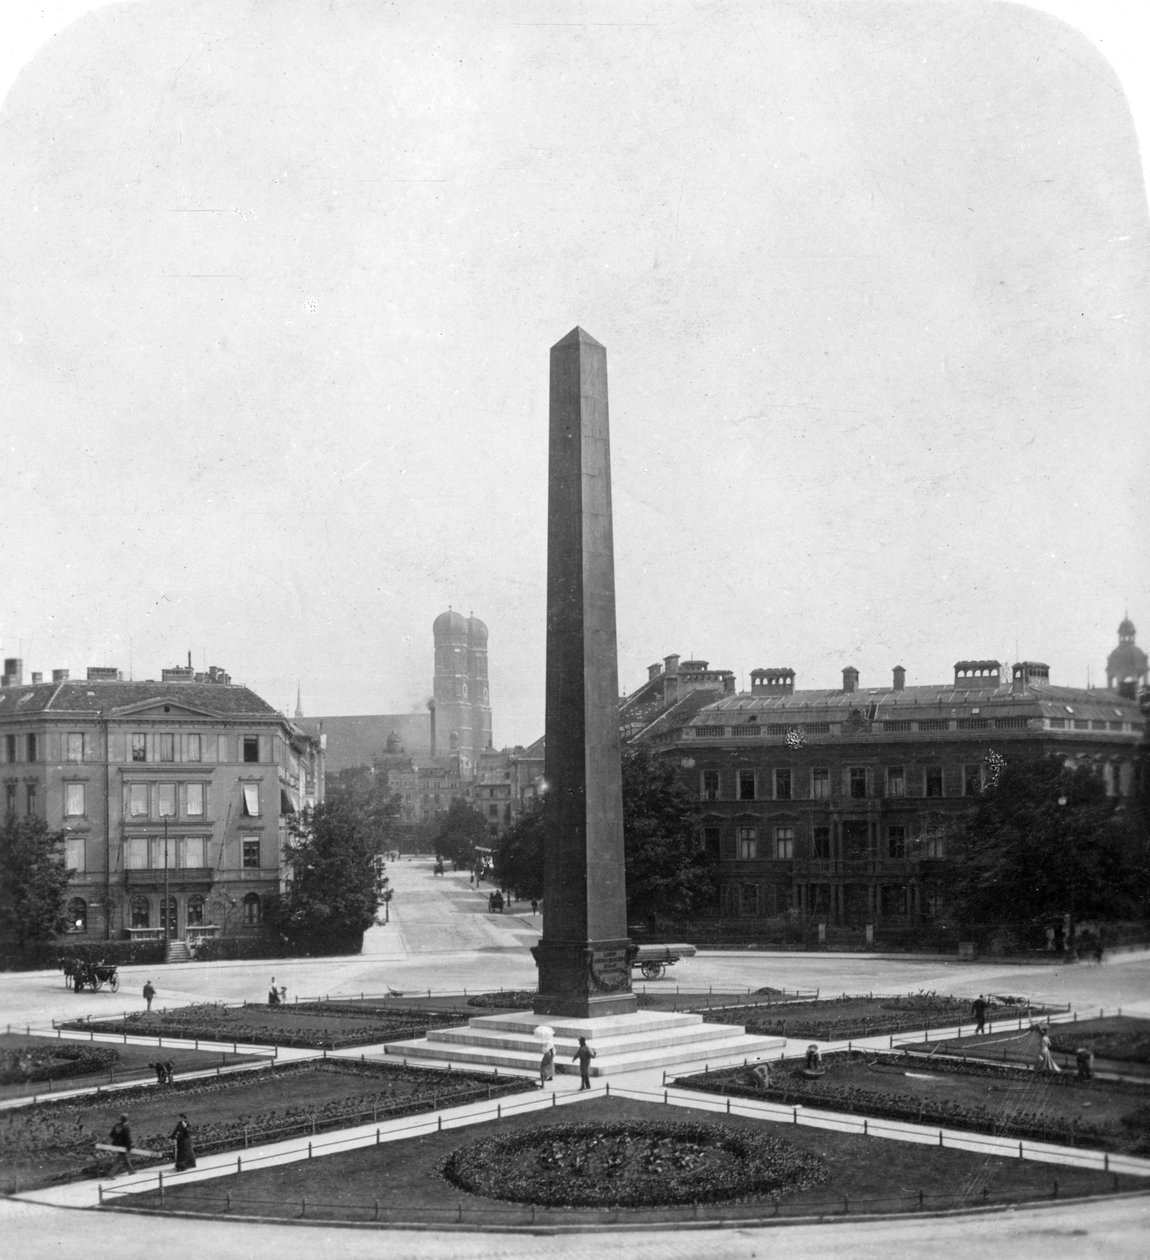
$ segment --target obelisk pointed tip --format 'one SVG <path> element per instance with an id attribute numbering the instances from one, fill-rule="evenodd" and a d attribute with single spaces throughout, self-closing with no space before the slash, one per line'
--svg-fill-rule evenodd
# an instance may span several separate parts
<path id="1" fill-rule="evenodd" d="M 573 344 L 580 343 L 602 348 L 602 344 L 577 325 L 565 336 L 558 341 L 552 348 L 555 349 Z"/>

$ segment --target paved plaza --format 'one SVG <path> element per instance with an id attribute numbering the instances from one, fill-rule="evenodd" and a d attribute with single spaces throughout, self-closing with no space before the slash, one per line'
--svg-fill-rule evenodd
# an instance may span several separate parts
<path id="1" fill-rule="evenodd" d="M 56 973 L 0 974 L 3 1023 L 35 1030 L 71 1014 L 109 1015 L 140 1008 L 143 983 L 153 979 L 160 1007 L 207 1001 L 262 1000 L 271 977 L 288 988 L 288 1001 L 320 996 L 438 993 L 534 987 L 535 970 L 528 948 L 539 937 L 541 918 L 517 903 L 502 915 L 487 912 L 487 886 L 476 889 L 465 872 L 433 876 L 431 861 L 414 857 L 392 864 L 391 921 L 369 932 L 362 956 L 347 958 L 121 969 L 120 993 L 72 993 Z M 614 1231 L 611 1246 L 628 1256 L 729 1255 L 823 1256 L 834 1250 L 853 1256 L 885 1256 L 910 1245 L 938 1256 L 969 1255 L 974 1229 L 980 1246 L 1008 1246 L 1012 1256 L 1142 1256 L 1150 1217 L 1150 1194 L 1098 1203 L 921 1219 L 754 1229 Z M 968 996 L 983 992 L 1026 996 L 1035 1001 L 1071 1004 L 1082 1014 L 1117 1009 L 1150 1017 L 1150 968 L 1146 952 L 1116 954 L 1102 966 L 960 962 L 955 959 L 714 951 L 680 961 L 660 980 L 638 985 L 652 990 L 745 990 L 767 985 L 834 996 L 844 993 L 901 993 L 927 991 Z M 133 1257 L 181 1247 L 214 1256 L 243 1256 L 272 1246 L 286 1260 L 315 1250 L 318 1230 L 350 1257 L 381 1251 L 380 1234 L 351 1228 L 173 1220 L 105 1213 L 74 1215 L 94 1201 L 94 1181 L 0 1202 L 0 1217 L 15 1254 L 36 1258 L 70 1253 L 81 1230 L 86 1256 Z M 389 1230 L 384 1247 L 390 1256 L 528 1256 L 544 1245 L 555 1256 L 582 1256 L 603 1249 L 600 1234 L 539 1236 Z M 662 1073 L 649 1070 L 613 1075 L 612 1088 L 643 1093 L 662 1088 Z M 230 1162 L 223 1156 L 200 1160 L 204 1175 Z M 560 1076 L 556 1084 L 565 1094 L 576 1088 L 576 1078 Z M 282 1158 L 297 1158 L 285 1143 Z M 347 1133 L 348 1146 L 363 1137 Z"/>

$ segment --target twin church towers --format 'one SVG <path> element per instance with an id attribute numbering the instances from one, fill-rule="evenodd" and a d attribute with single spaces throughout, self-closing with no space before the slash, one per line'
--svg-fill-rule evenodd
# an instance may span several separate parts
<path id="1" fill-rule="evenodd" d="M 462 778 L 475 775 L 480 755 L 492 744 L 492 721 L 488 675 L 488 628 L 480 619 L 449 610 L 437 616 L 433 624 L 434 648 L 434 673 L 433 696 L 428 706 L 431 713 L 431 756 L 458 756 Z"/>

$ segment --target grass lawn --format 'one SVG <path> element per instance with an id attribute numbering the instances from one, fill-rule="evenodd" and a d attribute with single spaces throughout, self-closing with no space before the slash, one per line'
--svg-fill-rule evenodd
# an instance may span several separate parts
<path id="1" fill-rule="evenodd" d="M 261 1061 L 262 1056 L 245 1055 L 228 1052 L 172 1048 L 165 1046 L 161 1052 L 154 1047 L 96 1041 L 92 1042 L 70 1038 L 52 1038 L 10 1033 L 0 1035 L 0 1060 L 8 1060 L 9 1056 L 19 1057 L 27 1050 L 58 1051 L 90 1046 L 113 1050 L 116 1057 L 107 1069 L 89 1073 L 0 1084 L 0 1100 L 44 1095 L 55 1092 L 95 1088 L 100 1085 L 136 1080 L 155 1080 L 155 1072 L 147 1065 L 157 1059 L 171 1062 L 176 1078 L 186 1073 Z"/>
<path id="2" fill-rule="evenodd" d="M 1111 1016 L 1049 1025 L 1055 1059 L 1073 1069 L 1075 1050 L 1081 1047 L 1089 1048 L 1096 1056 L 1095 1070 L 1105 1067 L 1121 1072 L 1124 1066 L 1150 1067 L 1150 1020 L 1124 1016 Z M 969 1035 L 921 1044 L 916 1049 L 970 1054 L 1003 1062 L 1033 1063 L 1037 1049 L 1037 1037 L 1026 1024 L 1022 1032 L 1010 1029 L 979 1035 Z"/>
<path id="3" fill-rule="evenodd" d="M 1064 1198 L 1146 1188 L 1142 1179 L 851 1135 L 612 1097 L 599 1097 L 576 1104 L 267 1169 L 253 1169 L 210 1181 L 168 1186 L 164 1198 L 165 1211 L 221 1213 L 231 1195 L 230 1214 L 296 1218 L 379 1220 L 504 1224 L 674 1220 L 755 1218 L 772 1215 L 806 1215 L 856 1213 L 920 1210 L 935 1208 L 1053 1198 L 1055 1191 Z M 820 1185 L 778 1199 L 746 1197 L 736 1203 L 691 1207 L 594 1210 L 527 1208 L 466 1193 L 447 1181 L 439 1169 L 453 1149 L 485 1135 L 528 1126 L 622 1121 L 674 1121 L 765 1130 L 826 1162 L 829 1177 Z M 158 1194 L 130 1196 L 131 1206 L 159 1208 Z"/>
<path id="4" fill-rule="evenodd" d="M 118 1019 L 93 1021 L 89 1027 L 119 1035 L 147 1036 L 321 1049 L 332 1049 L 423 1036 L 428 1028 L 461 1022 L 450 1014 L 430 1015 L 424 1012 L 390 1010 L 379 1005 L 326 1003 L 273 1005 L 251 1004 L 237 1007 L 208 1003 L 132 1014 Z M 89 1025 L 81 1021 L 70 1021 L 62 1026 L 87 1030 Z"/>
<path id="5" fill-rule="evenodd" d="M 62 1178 L 98 1174 L 111 1157 L 105 1154 L 98 1163 L 93 1144 L 105 1141 L 120 1112 L 128 1113 L 135 1146 L 160 1152 L 170 1160 L 171 1143 L 168 1138 L 180 1111 L 188 1112 L 199 1151 L 237 1148 L 452 1104 L 531 1089 L 535 1082 L 476 1073 L 447 1072 L 335 1059 L 257 1069 L 252 1072 L 160 1087 L 141 1087 L 0 1111 L 0 1188 L 27 1187 Z"/>

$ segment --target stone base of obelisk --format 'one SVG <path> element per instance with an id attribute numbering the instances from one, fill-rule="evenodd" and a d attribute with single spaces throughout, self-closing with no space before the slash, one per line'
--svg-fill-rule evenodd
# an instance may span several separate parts
<path id="1" fill-rule="evenodd" d="M 591 1019 L 636 1013 L 638 1009 L 638 1001 L 630 986 L 632 945 L 627 938 L 589 942 L 551 941 L 542 938 L 531 950 L 538 969 L 538 995 L 531 1004 L 534 1014 L 556 1017 Z"/>
<path id="2" fill-rule="evenodd" d="M 739 1027 L 705 1022 L 699 1014 L 643 1011 L 630 1014 L 583 1019 L 521 1012 L 475 1017 L 464 1027 L 430 1030 L 424 1039 L 388 1043 L 384 1048 L 386 1057 L 451 1065 L 460 1068 L 472 1067 L 538 1073 L 543 1044 L 534 1030 L 543 1024 L 553 1030 L 556 1051 L 555 1068 L 559 1073 L 578 1074 L 578 1066 L 573 1060 L 579 1037 L 585 1037 L 596 1053 L 589 1072 L 594 1076 L 673 1066 L 716 1066 L 758 1061 L 784 1048 L 784 1038 L 752 1036 Z"/>

